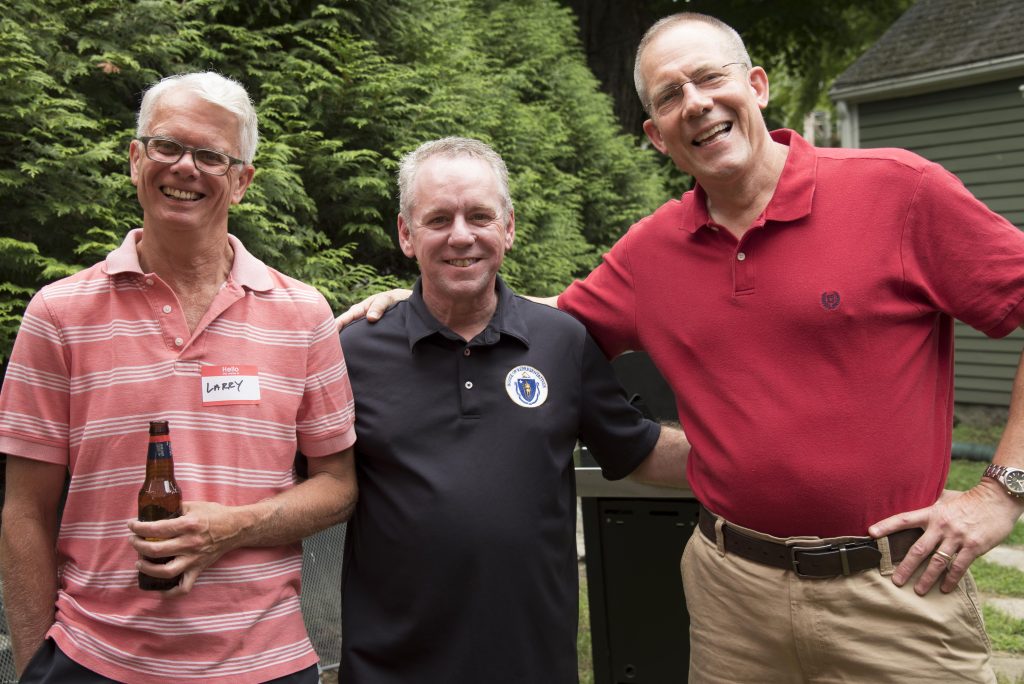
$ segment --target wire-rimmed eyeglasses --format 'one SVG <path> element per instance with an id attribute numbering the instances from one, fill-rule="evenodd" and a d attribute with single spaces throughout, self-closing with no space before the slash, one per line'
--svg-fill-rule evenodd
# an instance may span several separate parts
<path id="1" fill-rule="evenodd" d="M 662 116 L 672 113 L 681 105 L 685 97 L 684 90 L 685 85 L 691 85 L 699 91 L 707 93 L 712 92 L 728 83 L 730 79 L 726 69 L 734 65 L 747 66 L 741 62 L 726 63 L 719 68 L 707 68 L 699 70 L 691 80 L 667 85 L 658 90 L 647 104 L 648 112 Z"/>

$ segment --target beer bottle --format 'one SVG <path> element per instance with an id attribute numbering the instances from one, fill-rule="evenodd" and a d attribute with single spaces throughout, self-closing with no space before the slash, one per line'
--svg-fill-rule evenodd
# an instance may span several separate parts
<path id="1" fill-rule="evenodd" d="M 143 521 L 153 521 L 174 518 L 181 515 L 181 493 L 174 476 L 168 421 L 152 421 L 149 428 L 149 440 L 146 467 L 146 477 L 138 496 L 138 520 Z M 139 588 L 145 590 L 165 590 L 172 589 L 180 583 L 181 575 L 170 579 L 153 577 L 140 572 L 138 576 Z M 155 558 L 145 557 L 147 561 L 154 563 L 168 563 L 173 557 Z M 155 538 L 147 538 L 147 541 L 160 541 Z"/>

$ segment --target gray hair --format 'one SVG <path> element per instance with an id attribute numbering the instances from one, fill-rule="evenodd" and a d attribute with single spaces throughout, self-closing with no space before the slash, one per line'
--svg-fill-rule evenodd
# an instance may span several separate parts
<path id="1" fill-rule="evenodd" d="M 411 216 L 413 188 L 416 176 L 422 164 L 429 159 L 438 156 L 449 158 L 465 157 L 482 160 L 488 164 L 498 181 L 504 222 L 508 221 L 513 209 L 510 193 L 507 168 L 501 157 L 488 145 L 476 139 L 457 137 L 447 137 L 425 143 L 403 157 L 400 163 L 398 177 L 400 212 L 407 223 L 413 225 Z"/>
<path id="2" fill-rule="evenodd" d="M 742 38 L 737 31 L 727 24 L 712 16 L 690 12 L 683 12 L 664 17 L 651 26 L 645 33 L 638 46 L 634 64 L 634 81 L 636 90 L 645 111 L 649 114 L 650 110 L 649 94 L 641 70 L 641 64 L 644 53 L 652 41 L 659 35 L 666 30 L 682 23 L 701 23 L 718 30 L 725 39 L 727 50 L 732 54 L 731 58 L 738 62 L 743 64 L 749 69 L 752 63 Z"/>
<path id="3" fill-rule="evenodd" d="M 172 91 L 183 90 L 196 95 L 210 103 L 223 108 L 235 115 L 238 121 L 239 133 L 239 157 L 248 164 L 252 163 L 258 142 L 258 119 L 252 102 L 244 87 L 236 81 L 214 72 L 199 72 L 167 76 L 149 88 L 144 94 L 137 118 L 137 136 L 149 135 L 149 126 L 153 113 L 162 97 Z"/>

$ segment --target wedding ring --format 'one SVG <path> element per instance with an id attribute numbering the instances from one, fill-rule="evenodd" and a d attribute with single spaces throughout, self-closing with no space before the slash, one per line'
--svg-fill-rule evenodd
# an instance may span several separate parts
<path id="1" fill-rule="evenodd" d="M 934 555 L 941 557 L 945 562 L 946 570 L 950 569 L 955 559 L 957 554 L 955 553 L 951 555 L 944 552 L 940 550 L 935 550 Z"/>

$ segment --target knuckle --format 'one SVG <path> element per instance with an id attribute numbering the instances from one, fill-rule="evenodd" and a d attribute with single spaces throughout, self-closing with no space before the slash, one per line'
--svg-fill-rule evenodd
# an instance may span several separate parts
<path id="1" fill-rule="evenodd" d="M 929 552 L 930 550 L 929 546 L 925 544 L 918 540 L 911 547 L 907 555 L 916 557 L 923 556 Z"/>

